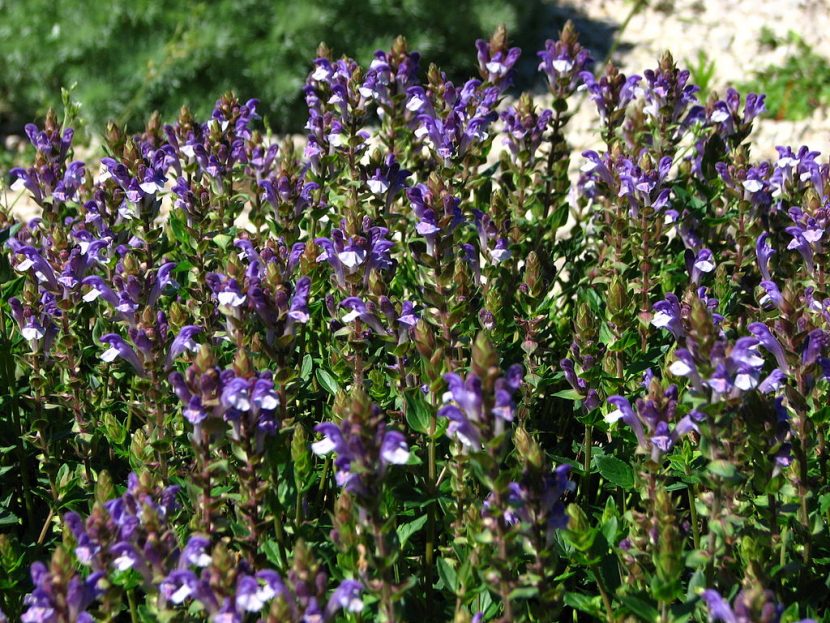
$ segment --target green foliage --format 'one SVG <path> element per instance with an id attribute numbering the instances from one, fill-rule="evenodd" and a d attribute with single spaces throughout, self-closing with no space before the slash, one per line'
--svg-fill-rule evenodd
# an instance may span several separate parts
<path id="1" fill-rule="evenodd" d="M 98 127 L 111 118 L 136 128 L 156 108 L 169 120 L 185 104 L 201 117 L 209 114 L 217 97 L 229 89 L 244 97 L 261 98 L 260 110 L 276 131 L 298 131 L 305 119 L 302 86 L 317 44 L 323 40 L 338 54 L 347 54 L 367 64 L 376 49 L 387 49 L 395 36 L 406 32 L 411 48 L 422 52 L 422 71 L 435 61 L 454 78 L 468 77 L 474 67 L 469 51 L 475 39 L 489 33 L 499 23 L 531 33 L 539 2 L 467 0 L 449 3 L 438 0 L 374 0 L 368 3 L 351 0 L 221 0 L 216 2 L 177 0 L 161 3 L 150 0 L 119 0 L 92 4 L 83 0 L 33 0 L 29 2 L 0 2 L 0 125 L 13 131 L 61 102 L 61 88 L 78 82 L 77 98 L 82 102 L 84 115 Z"/>
<path id="2" fill-rule="evenodd" d="M 777 49 L 785 44 L 793 45 L 796 49 L 786 56 L 780 65 L 771 65 L 759 72 L 753 80 L 742 86 L 741 90 L 756 92 L 766 94 L 766 115 L 778 120 L 798 120 L 808 118 L 816 108 L 830 104 L 830 61 L 824 56 L 816 52 L 795 33 L 790 32 L 785 40 L 781 40 L 766 32 L 762 37 L 763 43 Z"/>
<path id="3" fill-rule="evenodd" d="M 715 60 L 710 58 L 708 54 L 703 50 L 699 50 L 696 61 L 693 63 L 689 60 L 688 65 L 692 82 L 700 88 L 699 94 L 700 100 L 707 101 L 711 88 L 711 82 L 716 72 L 716 65 Z"/>

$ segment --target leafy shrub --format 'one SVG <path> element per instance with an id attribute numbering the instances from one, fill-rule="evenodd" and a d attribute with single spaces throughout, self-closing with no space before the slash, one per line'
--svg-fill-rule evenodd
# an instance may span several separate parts
<path id="1" fill-rule="evenodd" d="M 830 169 L 808 150 L 782 147 L 777 162 L 753 162 L 747 138 L 765 98 L 730 90 L 724 100 L 701 105 L 688 75 L 667 54 L 641 76 L 623 76 L 611 65 L 597 75 L 569 25 L 539 54 L 553 107 L 539 109 L 529 96 L 503 101 L 519 51 L 508 46 L 504 29 L 476 47 L 481 79 L 454 85 L 435 67 L 424 76 L 402 39 L 364 69 L 348 58 L 332 60 L 322 48 L 305 85 L 309 129 L 302 155 L 289 141 L 279 147 L 258 129 L 257 102 L 224 95 L 204 123 L 185 108 L 170 126 L 154 115 L 137 135 L 109 125 L 103 159 L 93 165 L 73 160 L 71 131 L 52 114 L 25 129 L 36 151 L 34 163 L 9 175 L 42 209 L 42 217 L 22 224 L 3 214 L 2 394 L 0 596 L 7 615 L 25 621 L 153 620 L 272 621 L 469 621 L 646 620 L 790 621 L 824 614 L 830 545 L 826 444 L 830 333 L 824 244 Z M 568 118 L 580 87 L 596 110 L 601 149 L 579 155 L 579 179 L 569 179 Z"/>
<path id="2" fill-rule="evenodd" d="M 430 62 L 438 62 L 452 75 L 465 77 L 472 68 L 467 51 L 475 39 L 502 22 L 534 36 L 539 29 L 534 20 L 542 9 L 539 2 L 468 0 L 450 3 L 426 0 L 355 2 L 351 0 L 223 0 L 216 2 L 125 0 L 94 4 L 80 0 L 0 3 L 0 54 L 5 61 L 0 67 L 0 125 L 11 131 L 60 102 L 60 89 L 77 83 L 76 97 L 83 103 L 85 117 L 99 127 L 111 117 L 138 129 L 153 110 L 160 110 L 166 119 L 175 116 L 182 105 L 189 105 L 201 118 L 208 114 L 216 93 L 234 89 L 238 94 L 263 98 L 260 111 L 278 131 L 301 131 L 304 115 L 301 90 L 310 58 L 319 42 L 325 40 L 334 50 L 347 52 L 368 62 L 375 50 L 385 48 L 399 32 L 411 32 L 411 43 Z"/>

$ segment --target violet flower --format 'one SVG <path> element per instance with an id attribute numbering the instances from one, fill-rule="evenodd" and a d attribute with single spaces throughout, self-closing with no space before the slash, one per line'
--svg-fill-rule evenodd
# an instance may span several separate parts
<path id="1" fill-rule="evenodd" d="M 766 324 L 760 322 L 750 323 L 747 328 L 763 347 L 775 357 L 779 368 L 786 375 L 789 371 L 789 366 L 783 348 L 778 340 L 772 334 Z"/>
<path id="2" fill-rule="evenodd" d="M 141 377 L 145 374 L 144 365 L 132 347 L 127 344 L 122 337 L 117 334 L 112 333 L 104 335 L 100 338 L 100 342 L 109 345 L 109 348 L 101 355 L 101 359 L 107 362 L 111 362 L 120 357 L 129 363 Z"/>
<path id="3" fill-rule="evenodd" d="M 166 365 L 169 368 L 172 364 L 173 360 L 186 350 L 193 352 L 199 351 L 199 345 L 193 338 L 198 334 L 202 332 L 203 328 L 198 326 L 188 325 L 183 327 L 171 345 L 167 358 Z"/>
<path id="4" fill-rule="evenodd" d="M 696 254 L 692 254 L 691 251 L 687 250 L 687 265 L 692 284 L 699 285 L 702 274 L 707 274 L 713 272 L 716 266 L 714 260 L 712 251 L 705 248 L 700 250 Z"/>
<path id="5" fill-rule="evenodd" d="M 507 50 L 506 39 L 506 32 L 502 29 L 498 29 L 489 42 L 482 39 L 476 40 L 477 58 L 481 77 L 490 83 L 499 86 L 504 89 L 511 84 L 512 72 L 513 67 L 521 54 L 520 48 L 514 47 Z"/>
<path id="6" fill-rule="evenodd" d="M 327 604 L 325 611 L 325 615 L 327 619 L 333 616 L 340 610 L 344 610 L 348 612 L 362 612 L 364 605 L 360 597 L 363 588 L 361 583 L 355 580 L 348 580 L 343 580 L 331 596 Z"/>
<path id="7" fill-rule="evenodd" d="M 770 259 L 775 253 L 775 251 L 769 243 L 769 232 L 763 232 L 758 238 L 756 244 L 756 256 L 760 272 L 763 280 L 770 282 L 772 281 L 769 270 L 769 263 Z"/>
<path id="8" fill-rule="evenodd" d="M 653 307 L 655 313 L 652 318 L 651 323 L 654 327 L 667 329 L 674 336 L 676 340 L 680 340 L 685 334 L 682 320 L 680 303 L 677 297 L 672 293 L 668 293 L 665 300 L 655 303 Z"/>
<path id="9" fill-rule="evenodd" d="M 636 402 L 636 412 L 624 396 L 610 396 L 607 401 L 617 408 L 605 416 L 605 421 L 610 424 L 620 420 L 632 428 L 638 441 L 638 450 L 649 455 L 653 462 L 659 463 L 664 455 L 670 451 L 680 438 L 693 431 L 697 432 L 698 428 L 695 419 L 702 417 L 696 411 L 683 417 L 672 427 L 678 400 L 677 386 L 672 385 L 663 392 L 657 379 L 653 379 L 649 388 L 649 395 L 644 399 L 639 397 Z"/>
<path id="10" fill-rule="evenodd" d="M 567 21 L 557 41 L 547 40 L 545 44 L 545 49 L 537 53 L 541 60 L 538 69 L 544 73 L 547 79 L 549 90 L 555 98 L 566 98 L 575 91 L 582 81 L 581 74 L 593 65 L 593 60 L 588 51 L 580 46 L 577 35 L 572 23 Z"/>
<path id="11" fill-rule="evenodd" d="M 343 323 L 350 323 L 358 319 L 372 329 L 379 335 L 387 335 L 388 331 L 383 327 L 374 311 L 374 305 L 370 303 L 368 304 L 357 297 L 348 297 L 341 302 L 340 306 L 350 310 L 347 314 L 342 317 Z"/>
<path id="12" fill-rule="evenodd" d="M 725 599 L 714 589 L 706 589 L 701 593 L 701 597 L 707 608 L 710 622 L 735 623 L 751 623 L 758 621 L 778 623 L 784 608 L 777 601 L 773 592 L 769 590 L 755 589 L 742 589 L 736 596 L 731 607 Z M 803 619 L 798 623 L 816 623 L 811 619 Z"/>
<path id="13" fill-rule="evenodd" d="M 449 418 L 447 436 L 458 440 L 467 450 L 480 451 L 483 442 L 492 436 L 498 436 L 505 432 L 505 422 L 512 422 L 514 405 L 511 396 L 522 385 L 522 367 L 517 364 L 510 368 L 505 376 L 497 379 L 494 385 L 494 396 L 485 401 L 481 379 L 473 372 L 468 373 L 465 379 L 457 373 L 446 373 L 444 378 L 448 385 L 448 390 L 443 397 L 444 406 L 439 410 L 437 416 Z M 492 404 L 488 411 L 487 404 Z"/>
<path id="14" fill-rule="evenodd" d="M 100 573 L 93 573 L 85 579 L 78 575 L 73 575 L 66 584 L 59 578 L 53 578 L 53 573 L 42 562 L 36 561 L 31 566 L 31 574 L 34 590 L 26 596 L 24 602 L 26 609 L 20 620 L 24 623 L 56 623 L 59 619 L 59 613 L 64 613 L 66 620 L 81 623 L 93 623 L 93 617 L 86 611 L 102 592 L 98 585 L 104 574 Z"/>
<path id="15" fill-rule="evenodd" d="M 369 423 L 361 423 L 354 419 L 344 419 L 339 425 L 329 422 L 320 423 L 313 429 L 324 437 L 311 445 L 312 451 L 320 457 L 332 452 L 336 454 L 334 464 L 337 469 L 336 478 L 338 484 L 350 492 L 364 497 L 374 494 L 379 480 L 384 477 L 388 465 L 404 465 L 409 459 L 410 453 L 409 448 L 402 434 L 393 430 L 387 430 L 385 423 L 377 419 L 377 408 L 372 406 L 373 416 Z"/>

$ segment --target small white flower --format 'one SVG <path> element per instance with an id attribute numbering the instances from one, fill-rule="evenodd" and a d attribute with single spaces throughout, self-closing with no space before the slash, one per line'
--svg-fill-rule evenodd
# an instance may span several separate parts
<path id="1" fill-rule="evenodd" d="M 406 105 L 406 109 L 412 112 L 418 112 L 425 104 L 425 100 L 418 96 L 412 96 L 408 101 Z"/>
<path id="2" fill-rule="evenodd" d="M 184 584 L 172 594 L 170 598 L 172 602 L 176 604 L 180 604 L 192 594 L 192 589 L 188 584 Z"/>
<path id="3" fill-rule="evenodd" d="M 574 65 L 573 61 L 566 59 L 557 59 L 552 61 L 552 65 L 555 70 L 560 73 L 568 72 L 572 69 Z"/>
<path id="4" fill-rule="evenodd" d="M 35 326 L 28 326 L 23 328 L 21 332 L 24 338 L 28 340 L 33 340 L 40 339 L 44 336 L 44 332 L 41 327 Z"/>
<path id="5" fill-rule="evenodd" d="M 656 313 L 652 319 L 651 324 L 658 328 L 663 328 L 669 326 L 673 319 L 672 315 L 666 312 L 661 310 Z"/>
<path id="6" fill-rule="evenodd" d="M 749 179 L 744 181 L 742 185 L 748 192 L 753 193 L 760 191 L 763 187 L 763 183 L 761 181 L 753 179 Z"/>
<path id="7" fill-rule="evenodd" d="M 617 409 L 604 416 L 605 422 L 609 424 L 616 422 L 625 416 L 620 409 Z"/>
<path id="8" fill-rule="evenodd" d="M 82 297 L 82 300 L 86 302 L 91 302 L 95 300 L 100 296 L 101 292 L 94 287 Z"/>
<path id="9" fill-rule="evenodd" d="M 745 373 L 741 373 L 735 376 L 735 386 L 742 390 L 746 391 L 754 388 L 758 385 L 758 381 L 752 376 Z"/>
<path id="10" fill-rule="evenodd" d="M 370 191 L 376 195 L 381 195 L 387 192 L 389 188 L 389 184 L 385 180 L 371 179 L 366 182 L 370 190 Z"/>
<path id="11" fill-rule="evenodd" d="M 714 111 L 710 117 L 710 120 L 715 123 L 720 123 L 730 118 L 731 116 L 729 113 L 721 109 L 717 109 L 719 110 Z"/>
<path id="12" fill-rule="evenodd" d="M 118 571 L 124 571 L 133 567 L 135 563 L 134 558 L 126 553 L 124 553 L 119 556 L 113 560 L 113 564 Z"/>
<path id="13" fill-rule="evenodd" d="M 118 357 L 119 353 L 118 349 L 114 347 L 110 347 L 101 355 L 101 359 L 106 362 L 112 362 Z"/>
<path id="14" fill-rule="evenodd" d="M 363 251 L 344 251 L 339 253 L 338 252 L 338 257 L 343 264 L 349 269 L 352 270 L 364 262 L 366 253 Z"/>
<path id="15" fill-rule="evenodd" d="M 335 449 L 335 444 L 329 437 L 325 437 L 321 440 L 311 444 L 311 448 L 314 454 L 321 456 L 328 454 Z"/>
<path id="16" fill-rule="evenodd" d="M 677 360 L 670 365 L 669 370 L 672 374 L 676 376 L 685 377 L 692 373 L 692 368 L 688 364 L 681 360 Z"/>
<path id="17" fill-rule="evenodd" d="M 228 305 L 234 307 L 238 307 L 244 303 L 246 299 L 246 295 L 241 295 L 233 291 L 225 291 L 218 293 L 217 298 L 221 305 Z"/>
<path id="18" fill-rule="evenodd" d="M 706 259 L 702 259 L 695 262 L 694 266 L 700 271 L 706 273 L 712 272 L 715 268 L 715 264 L 710 260 Z"/>

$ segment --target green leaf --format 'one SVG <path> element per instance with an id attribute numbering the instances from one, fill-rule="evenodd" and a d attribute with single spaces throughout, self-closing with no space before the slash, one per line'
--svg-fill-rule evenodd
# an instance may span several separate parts
<path id="1" fill-rule="evenodd" d="M 410 522 L 400 525 L 396 530 L 400 545 L 400 549 L 403 550 L 408 540 L 424 526 L 429 516 L 424 515 Z"/>
<path id="2" fill-rule="evenodd" d="M 609 455 L 597 455 L 594 459 L 597 468 L 602 477 L 614 485 L 626 489 L 631 489 L 634 485 L 634 472 L 630 465 L 621 460 Z"/>
<path id="3" fill-rule="evenodd" d="M 216 234 L 213 238 L 213 242 L 223 250 L 226 250 L 228 245 L 231 241 L 232 237 L 226 234 Z"/>
<path id="4" fill-rule="evenodd" d="M 523 599 L 531 599 L 537 596 L 539 592 L 538 587 L 534 586 L 528 586 L 524 587 L 519 587 L 510 592 L 509 598 L 512 600 Z"/>
<path id="5" fill-rule="evenodd" d="M 325 391 L 332 395 L 336 395 L 340 388 L 338 382 L 330 372 L 322 368 L 317 368 L 316 373 L 316 378 Z"/>
<path id="6" fill-rule="evenodd" d="M 637 597 L 630 595 L 617 595 L 618 598 L 627 610 L 638 617 L 641 621 L 653 622 L 658 620 L 658 611 L 653 605 Z"/>
<path id="7" fill-rule="evenodd" d="M 725 460 L 716 460 L 710 462 L 707 468 L 710 473 L 721 477 L 727 480 L 734 480 L 738 476 L 737 471 L 734 465 Z"/>
<path id="8" fill-rule="evenodd" d="M 304 381 L 308 381 L 310 377 L 313 365 L 313 360 L 310 354 L 306 353 L 303 358 L 300 375 L 300 378 Z"/>
<path id="9" fill-rule="evenodd" d="M 262 552 L 264 553 L 268 561 L 270 562 L 278 568 L 281 568 L 284 564 L 278 543 L 272 539 L 264 543 L 261 547 Z"/>
<path id="10" fill-rule="evenodd" d="M 564 595 L 564 603 L 574 609 L 599 618 L 601 613 L 599 596 L 590 597 L 579 593 L 569 592 Z"/>
<path id="11" fill-rule="evenodd" d="M 430 429 L 431 415 L 430 408 L 420 391 L 416 389 L 416 392 L 408 392 L 404 395 L 407 407 L 406 414 L 406 420 L 409 427 L 414 431 L 423 434 L 428 434 Z"/>
<path id="12" fill-rule="evenodd" d="M 553 393 L 552 396 L 569 400 L 575 401 L 584 399 L 583 398 L 582 394 L 573 389 L 566 389 Z"/>
<path id="13" fill-rule="evenodd" d="M 189 246 L 191 241 L 189 232 L 187 230 L 186 225 L 182 217 L 175 210 L 170 213 L 168 221 L 175 241 Z"/>
<path id="14" fill-rule="evenodd" d="M 437 564 L 439 577 L 443 583 L 445 587 L 449 588 L 453 593 L 457 593 L 457 575 L 455 570 L 445 558 L 438 558 Z"/>

